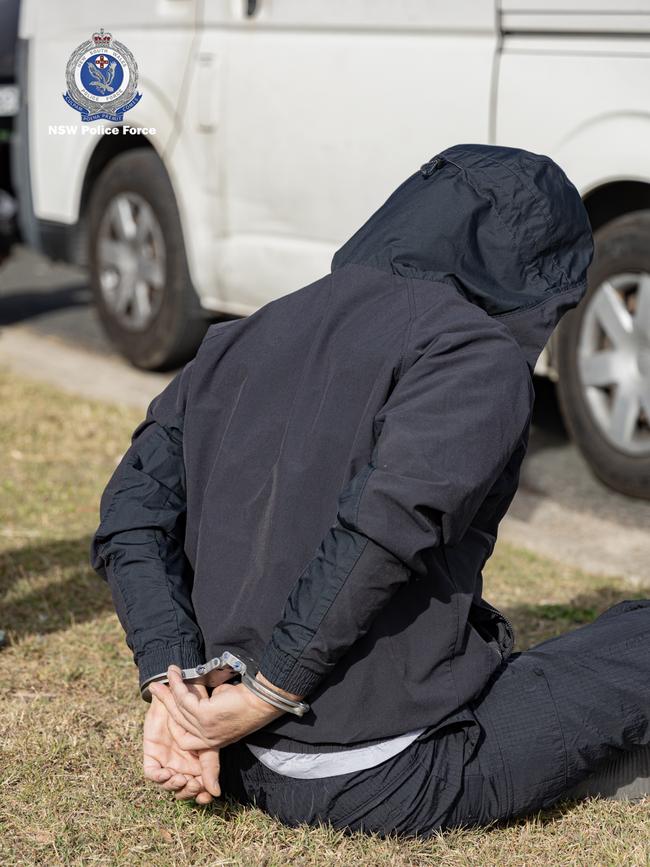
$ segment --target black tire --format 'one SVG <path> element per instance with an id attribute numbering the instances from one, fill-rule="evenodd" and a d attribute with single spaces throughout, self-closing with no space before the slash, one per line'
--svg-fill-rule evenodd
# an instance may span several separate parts
<path id="1" fill-rule="evenodd" d="M 173 190 L 165 169 L 156 153 L 148 149 L 128 151 L 115 157 L 100 174 L 93 189 L 89 206 L 89 257 L 91 286 L 98 315 L 106 332 L 117 349 L 136 367 L 152 370 L 163 370 L 177 367 L 193 357 L 209 324 L 207 314 L 202 310 L 189 275 L 182 230 Z M 145 201 L 152 211 L 164 240 L 164 263 L 162 287 L 158 293 L 157 309 L 146 326 L 137 330 L 125 326 L 107 302 L 100 280 L 99 232 L 102 221 L 110 206 L 121 194 L 134 195 Z"/>
<path id="2" fill-rule="evenodd" d="M 631 496 L 650 499 L 650 449 L 634 454 L 628 449 L 620 448 L 605 433 L 604 427 L 596 418 L 589 403 L 586 386 L 581 379 L 579 361 L 579 341 L 590 305 L 604 280 L 626 273 L 650 272 L 650 211 L 639 211 L 617 218 L 594 232 L 595 254 L 588 275 L 588 291 L 580 305 L 564 317 L 558 330 L 557 338 L 558 396 L 563 417 L 570 433 L 596 475 L 611 488 Z"/>

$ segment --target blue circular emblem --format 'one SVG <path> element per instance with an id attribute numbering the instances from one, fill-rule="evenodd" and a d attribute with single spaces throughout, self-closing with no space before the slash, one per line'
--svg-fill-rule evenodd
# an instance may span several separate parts
<path id="1" fill-rule="evenodd" d="M 85 60 L 80 70 L 80 83 L 83 89 L 92 97 L 113 95 L 120 90 L 124 77 L 124 71 L 121 62 L 113 53 L 105 52 L 92 55 Z"/>

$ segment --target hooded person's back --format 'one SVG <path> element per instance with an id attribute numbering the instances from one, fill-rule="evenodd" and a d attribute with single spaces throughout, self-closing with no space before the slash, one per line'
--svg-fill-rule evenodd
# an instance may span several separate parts
<path id="1" fill-rule="evenodd" d="M 582 298 L 593 250 L 589 221 L 577 191 L 552 159 L 517 149 L 468 144 L 447 148 L 404 182 L 334 257 L 331 275 L 268 304 L 249 317 L 212 326 L 194 359 L 153 403 L 103 496 L 100 525 L 93 543 L 93 565 L 108 581 L 143 683 L 172 663 L 188 668 L 228 650 L 259 663 L 261 672 L 277 687 L 307 697 L 312 710 L 301 719 L 282 717 L 249 739 L 270 745 L 288 743 L 355 745 L 437 723 L 479 693 L 513 645 L 512 627 L 482 599 L 482 568 L 493 549 L 498 525 L 515 493 L 533 405 L 532 367 L 560 316 Z"/>

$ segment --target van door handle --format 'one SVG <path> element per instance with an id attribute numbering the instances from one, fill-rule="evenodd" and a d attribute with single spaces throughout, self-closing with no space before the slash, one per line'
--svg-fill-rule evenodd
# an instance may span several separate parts
<path id="1" fill-rule="evenodd" d="M 258 6 L 257 0 L 247 0 L 246 13 L 247 17 L 252 17 L 256 14 L 257 10 L 257 4 Z"/>

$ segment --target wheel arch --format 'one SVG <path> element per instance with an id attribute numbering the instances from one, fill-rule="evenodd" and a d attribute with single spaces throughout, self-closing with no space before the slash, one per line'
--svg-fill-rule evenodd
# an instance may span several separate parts
<path id="1" fill-rule="evenodd" d="M 591 190 L 583 199 L 593 231 L 595 231 L 614 219 L 632 212 L 650 209 L 650 178 L 648 181 L 630 180 L 620 180 L 607 182 Z"/>
<path id="2" fill-rule="evenodd" d="M 582 199 L 588 214 L 592 230 L 595 232 L 608 223 L 622 216 L 642 210 L 650 210 L 650 180 L 644 181 L 630 179 L 610 180 L 593 187 Z M 546 347 L 545 367 L 543 372 L 554 381 L 558 380 L 557 357 L 557 329 L 552 335 Z"/>
<path id="3" fill-rule="evenodd" d="M 603 182 L 589 191 L 583 198 L 593 232 L 619 217 L 642 210 L 650 210 L 650 179 L 646 181 L 627 179 Z M 558 379 L 557 367 L 556 332 L 554 332 L 548 345 L 548 354 L 547 363 L 549 376 L 553 379 Z"/>
<path id="4" fill-rule="evenodd" d="M 140 134 L 137 135 L 102 135 L 97 145 L 93 150 L 86 166 L 79 196 L 78 216 L 76 238 L 75 261 L 81 265 L 88 265 L 88 224 L 87 217 L 89 204 L 94 186 L 101 173 L 112 160 L 123 153 L 138 149 L 147 149 L 158 153 L 151 138 Z M 164 165 L 162 158 L 158 154 L 160 161 Z"/>
<path id="5" fill-rule="evenodd" d="M 185 362 L 195 353 L 208 324 L 195 292 L 188 269 L 184 239 L 173 188 L 166 167 L 154 150 L 147 148 L 136 148 L 114 154 L 105 162 L 99 182 L 92 185 L 87 207 L 89 270 L 90 284 L 100 319 L 113 343 L 136 366 L 151 370 L 168 370 Z M 111 305 L 110 293 L 106 295 L 101 282 L 101 249 L 97 239 L 111 203 L 116 196 L 131 193 L 143 198 L 152 211 L 164 246 L 161 260 L 163 264 L 162 279 L 156 290 L 163 295 L 153 310 L 145 311 L 145 319 L 135 327 L 122 320 Z M 151 254 L 142 253 L 148 245 L 137 243 L 133 249 L 136 256 L 150 258 Z M 134 298 L 134 286 L 127 285 L 126 302 Z M 122 267 L 113 267 L 119 282 L 123 278 Z M 127 268 L 132 277 L 134 272 Z"/>
<path id="6" fill-rule="evenodd" d="M 638 143 L 650 141 L 650 112 L 609 112 L 592 117 L 569 132 L 553 149 L 553 157 L 564 170 L 580 192 L 594 232 L 614 219 L 636 211 L 650 209 L 650 153 Z M 557 380 L 557 332 L 554 332 L 547 346 L 545 371 L 552 380 Z"/>
<path id="7" fill-rule="evenodd" d="M 617 111 L 603 113 L 589 118 L 578 125 L 552 148 L 553 158 L 561 165 L 580 192 L 594 231 L 615 218 L 634 211 L 650 208 L 650 154 L 644 144 L 650 140 L 650 112 Z"/>

